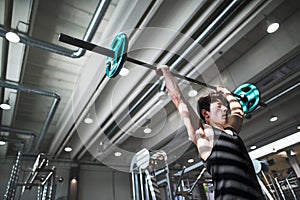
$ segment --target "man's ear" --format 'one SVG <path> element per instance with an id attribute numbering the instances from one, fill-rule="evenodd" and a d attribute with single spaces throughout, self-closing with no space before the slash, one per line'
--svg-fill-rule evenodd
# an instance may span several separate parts
<path id="1" fill-rule="evenodd" d="M 203 115 L 205 119 L 209 118 L 209 115 L 207 110 L 203 109 L 201 111 L 202 117 Z"/>

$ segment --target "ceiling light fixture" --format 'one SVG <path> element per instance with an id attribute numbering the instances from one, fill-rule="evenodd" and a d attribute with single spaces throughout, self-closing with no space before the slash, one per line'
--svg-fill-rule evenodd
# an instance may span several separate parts
<path id="1" fill-rule="evenodd" d="M 292 150 L 290 150 L 289 155 L 292 156 L 296 155 L 296 153 Z"/>
<path id="2" fill-rule="evenodd" d="M 11 42 L 16 43 L 20 42 L 20 38 L 18 34 L 12 31 L 10 31 L 6 33 L 5 36 L 6 39 Z"/>
<path id="3" fill-rule="evenodd" d="M 193 163 L 194 161 L 193 157 L 192 159 L 191 157 L 190 160 L 189 158 L 187 162 L 189 163 Z"/>
<path id="4" fill-rule="evenodd" d="M 257 148 L 257 146 L 255 145 L 253 145 L 249 147 L 251 148 L 249 149 L 253 150 Z"/>
<path id="5" fill-rule="evenodd" d="M 129 73 L 129 69 L 124 67 L 123 66 L 119 73 L 119 75 L 123 76 L 127 76 Z"/>
<path id="6" fill-rule="evenodd" d="M 91 115 L 89 113 L 86 118 L 85 117 L 84 121 L 86 124 L 90 124 L 93 123 L 93 119 L 89 116 Z"/>
<path id="7" fill-rule="evenodd" d="M 197 96 L 198 93 L 197 90 L 196 90 L 191 87 L 188 93 L 189 98 L 190 97 L 193 97 Z"/>
<path id="8" fill-rule="evenodd" d="M 278 117 L 274 115 L 271 115 L 270 120 L 269 118 L 270 122 L 274 122 L 278 120 Z"/>
<path id="9" fill-rule="evenodd" d="M 146 119 L 146 122 L 141 126 L 144 127 L 144 130 L 143 130 L 145 134 L 148 134 L 152 132 L 152 130 L 149 126 L 150 122 L 151 124 L 151 119 Z"/>
<path id="10" fill-rule="evenodd" d="M 148 127 L 147 126 L 144 130 L 144 133 L 148 134 L 152 132 L 152 129 Z"/>
<path id="11" fill-rule="evenodd" d="M 2 146 L 6 144 L 6 142 L 1 140 L 0 142 L 0 146 Z"/>
<path id="12" fill-rule="evenodd" d="M 0 108 L 2 108 L 4 110 L 10 110 L 11 109 L 11 105 L 9 103 L 9 98 L 7 98 L 4 103 L 0 104 Z"/>
<path id="13" fill-rule="evenodd" d="M 268 27 L 267 25 L 267 31 L 268 33 L 272 33 L 276 32 L 279 28 L 280 24 L 279 26 L 279 23 L 275 22 L 267 22 Z"/>
<path id="14" fill-rule="evenodd" d="M 71 152 L 72 150 L 73 149 L 69 146 L 68 146 L 64 148 L 64 151 L 67 152 Z"/>
<path id="15" fill-rule="evenodd" d="M 270 122 L 274 122 L 278 120 L 278 117 L 275 115 L 273 113 L 270 108 L 266 106 L 267 110 L 271 116 L 270 116 L 269 120 Z"/>
<path id="16" fill-rule="evenodd" d="M 115 157 L 119 157 L 123 154 L 120 152 L 116 152 L 114 153 Z"/>

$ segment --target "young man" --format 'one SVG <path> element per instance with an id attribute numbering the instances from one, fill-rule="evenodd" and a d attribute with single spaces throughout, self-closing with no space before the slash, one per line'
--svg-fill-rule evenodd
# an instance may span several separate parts
<path id="1" fill-rule="evenodd" d="M 243 112 L 241 106 L 237 100 L 226 88 L 218 86 L 216 92 L 201 98 L 198 101 L 198 112 L 204 122 L 202 122 L 182 94 L 174 78 L 166 66 L 160 66 L 157 70 L 157 74 L 164 77 L 168 93 L 180 114 L 184 124 L 186 126 L 189 138 L 197 147 L 200 157 L 204 162 L 208 172 L 211 174 L 214 185 L 214 198 L 219 200 L 224 199 L 228 200 L 245 199 L 254 200 L 265 199 L 263 195 L 254 170 L 253 165 L 243 142 L 238 135 L 241 129 L 243 121 Z M 229 103 L 229 110 L 227 105 Z"/>

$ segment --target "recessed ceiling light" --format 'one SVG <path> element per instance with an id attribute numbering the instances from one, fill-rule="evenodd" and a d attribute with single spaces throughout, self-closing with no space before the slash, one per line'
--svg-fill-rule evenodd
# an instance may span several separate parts
<path id="1" fill-rule="evenodd" d="M 190 160 L 189 158 L 187 162 L 189 163 L 193 163 L 194 161 L 193 157 L 192 159 L 191 157 Z"/>
<path id="2" fill-rule="evenodd" d="M 84 119 L 84 121 L 86 124 L 90 124 L 93 123 L 93 119 L 89 117 L 88 117 Z"/>
<path id="3" fill-rule="evenodd" d="M 14 43 L 18 43 L 20 41 L 20 37 L 14 32 L 8 32 L 5 34 L 5 38 L 9 41 Z"/>
<path id="4" fill-rule="evenodd" d="M 5 102 L 0 104 L 0 108 L 2 108 L 4 110 L 10 110 L 11 109 L 11 105 L 9 104 L 9 100 L 8 98 Z"/>
<path id="5" fill-rule="evenodd" d="M 4 141 L 0 141 L 0 146 L 2 146 L 6 144 L 6 142 Z"/>
<path id="6" fill-rule="evenodd" d="M 188 92 L 189 97 L 195 97 L 198 93 L 196 90 L 192 89 Z"/>
<path id="7" fill-rule="evenodd" d="M 270 119 L 270 122 L 274 122 L 278 120 L 278 117 L 273 115 L 272 115 Z"/>
<path id="8" fill-rule="evenodd" d="M 75 178 L 74 176 L 71 180 L 71 184 L 76 184 L 77 182 L 76 176 Z"/>
<path id="9" fill-rule="evenodd" d="M 120 70 L 119 75 L 123 76 L 127 76 L 129 73 L 129 69 L 124 67 L 122 67 L 121 72 Z"/>
<path id="10" fill-rule="evenodd" d="M 144 133 L 148 134 L 152 132 L 152 129 L 148 127 L 147 126 L 144 130 Z"/>
<path id="11" fill-rule="evenodd" d="M 255 145 L 253 145 L 249 147 L 251 148 L 249 149 L 253 150 L 257 148 L 257 146 Z"/>
<path id="12" fill-rule="evenodd" d="M 272 33 L 276 32 L 279 28 L 279 23 L 275 22 L 276 23 L 270 23 L 267 28 L 267 32 L 270 33 Z"/>
<path id="13" fill-rule="evenodd" d="M 116 152 L 113 154 L 117 157 L 119 157 L 123 154 L 120 152 Z"/>
<path id="14" fill-rule="evenodd" d="M 67 152 L 71 152 L 72 150 L 72 148 L 68 146 L 64 148 L 64 151 Z"/>
<path id="15" fill-rule="evenodd" d="M 0 104 L 0 108 L 2 108 L 4 110 L 10 110 L 11 108 L 12 107 L 8 104 Z"/>

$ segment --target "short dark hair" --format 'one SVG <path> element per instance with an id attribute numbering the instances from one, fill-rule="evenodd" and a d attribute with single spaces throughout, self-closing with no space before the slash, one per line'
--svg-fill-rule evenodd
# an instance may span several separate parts
<path id="1" fill-rule="evenodd" d="M 204 122 L 205 122 L 205 118 L 204 117 L 201 113 L 201 110 L 204 109 L 208 111 L 210 111 L 210 104 L 219 100 L 225 105 L 227 104 L 227 101 L 223 94 L 224 93 L 217 92 L 219 93 L 213 92 L 206 96 L 202 97 L 199 98 L 197 104 L 197 110 L 199 115 Z"/>

